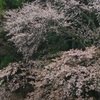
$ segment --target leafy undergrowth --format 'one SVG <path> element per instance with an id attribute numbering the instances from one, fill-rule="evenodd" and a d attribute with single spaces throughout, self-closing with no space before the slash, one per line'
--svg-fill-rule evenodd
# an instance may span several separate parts
<path id="1" fill-rule="evenodd" d="M 54 59 L 52 59 L 52 62 L 46 65 L 43 65 L 44 62 L 42 61 L 32 61 L 15 63 L 9 64 L 10 65 L 6 68 L 0 71 L 1 88 L 0 91 L 0 100 L 100 100 L 100 48 L 92 47 L 88 48 L 87 47 L 85 51 L 79 50 L 73 50 L 73 49 L 69 51 L 60 53 L 62 54 L 61 56 Z"/>

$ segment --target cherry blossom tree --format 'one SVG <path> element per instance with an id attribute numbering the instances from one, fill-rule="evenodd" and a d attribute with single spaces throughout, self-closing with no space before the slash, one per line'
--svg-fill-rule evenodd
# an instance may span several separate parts
<path id="1" fill-rule="evenodd" d="M 15 10 L 12 10 L 6 11 L 5 15 L 6 21 L 4 21 L 4 25 L 5 31 L 8 31 L 7 37 L 8 36 L 12 37 L 9 40 L 13 42 L 21 53 L 25 56 L 23 57 L 28 57 L 32 56 L 33 53 L 37 51 L 37 49 L 41 43 L 41 42 L 46 41 L 47 37 L 50 36 L 51 33 L 55 33 L 57 35 L 61 35 L 64 33 L 69 36 L 69 32 L 71 29 L 72 33 L 72 35 L 70 31 L 70 35 L 73 37 L 78 37 L 82 40 L 83 38 L 83 44 L 85 43 L 92 42 L 97 45 L 100 44 L 100 38 L 99 40 L 100 34 L 100 0 L 45 0 L 43 3 L 43 0 L 36 0 L 33 2 L 24 4 L 22 8 L 19 8 Z M 94 14 L 95 20 L 90 16 Z"/>

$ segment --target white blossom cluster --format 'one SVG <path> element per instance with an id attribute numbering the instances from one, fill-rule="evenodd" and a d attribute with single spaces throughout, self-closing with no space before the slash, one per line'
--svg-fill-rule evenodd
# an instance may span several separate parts
<path id="1" fill-rule="evenodd" d="M 32 55 L 37 49 L 39 45 L 40 45 L 42 41 L 46 40 L 46 37 L 51 33 L 55 32 L 57 34 L 61 34 L 63 33 L 59 30 L 64 27 L 65 28 L 68 30 L 69 30 L 69 26 L 76 34 L 73 35 L 81 35 L 87 39 L 88 40 L 92 38 L 90 37 L 94 38 L 94 34 L 95 34 L 88 26 L 88 25 L 83 24 L 84 20 L 82 17 L 82 12 L 86 11 L 89 12 L 95 11 L 96 12 L 98 16 L 98 21 L 100 18 L 100 0 L 92 0 L 87 4 L 86 4 L 80 0 L 47 0 L 44 2 L 43 2 L 40 0 L 35 0 L 35 1 L 29 4 L 24 4 L 23 7 L 15 10 L 10 10 L 5 13 L 5 15 L 6 21 L 4 22 L 5 30 L 10 32 L 9 33 L 8 36 L 12 36 L 11 37 L 10 41 L 14 42 L 19 51 L 22 52 L 23 55 L 27 57 Z M 66 30 L 65 33 L 67 33 Z M 84 1 L 86 0 L 82 0 Z"/>

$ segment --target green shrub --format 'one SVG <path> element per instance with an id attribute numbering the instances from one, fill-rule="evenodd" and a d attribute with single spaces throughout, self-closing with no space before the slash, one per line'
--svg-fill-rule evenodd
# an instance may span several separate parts
<path id="1" fill-rule="evenodd" d="M 0 9 L 11 9 L 21 7 L 24 2 L 30 2 L 35 0 L 0 0 Z"/>
<path id="2" fill-rule="evenodd" d="M 4 57 L 3 58 L 0 63 L 0 69 L 4 68 L 6 66 L 11 62 L 13 61 L 13 60 L 12 56 L 8 55 Z"/>

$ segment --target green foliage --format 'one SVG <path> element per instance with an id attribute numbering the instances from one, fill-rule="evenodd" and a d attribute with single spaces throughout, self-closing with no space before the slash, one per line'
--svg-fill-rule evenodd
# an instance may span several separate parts
<path id="1" fill-rule="evenodd" d="M 91 12 L 85 12 L 81 13 L 83 14 L 83 19 L 85 20 L 83 24 L 85 23 L 86 24 L 90 27 L 91 30 L 94 30 L 99 27 L 99 24 L 97 20 L 97 15 L 95 13 Z"/>
<path id="2" fill-rule="evenodd" d="M 4 4 L 5 6 L 5 1 L 4 0 L 0 0 L 0 9 L 3 9 Z"/>
<path id="3" fill-rule="evenodd" d="M 11 8 L 9 9 L 16 8 L 22 5 L 22 2 L 24 2 L 24 0 L 0 0 L 0 8 L 3 9 L 7 9 Z"/>
<path id="4" fill-rule="evenodd" d="M 8 41 L 7 40 L 6 33 L 2 31 L 1 33 L 0 31 L 0 69 L 4 68 L 5 67 L 10 63 L 14 61 L 16 61 L 20 60 L 21 56 L 22 55 L 18 54 L 16 48 L 12 45 L 14 44 Z"/>
<path id="5" fill-rule="evenodd" d="M 1 63 L 0 61 L 0 69 L 4 68 L 5 67 L 10 63 L 13 61 L 13 57 L 10 55 L 6 55 L 8 56 L 4 56 L 3 59 L 0 59 Z"/>
<path id="6" fill-rule="evenodd" d="M 35 1 L 33 0 L 0 0 L 0 9 L 11 9 L 21 7 L 23 3 L 28 2 Z"/>
<path id="7" fill-rule="evenodd" d="M 54 33 L 50 34 L 50 37 L 49 35 L 47 41 L 48 39 L 48 41 L 41 43 L 41 44 L 38 49 L 37 51 L 33 56 L 34 59 L 39 58 L 40 59 L 44 56 L 49 54 L 53 55 L 51 54 L 55 54 L 60 51 L 65 51 L 69 50 L 73 48 L 74 50 L 76 48 L 83 49 L 84 51 L 85 45 L 82 38 L 79 37 L 75 35 L 77 33 L 72 33 L 68 32 L 70 33 L 61 33 L 64 35 L 57 35 Z M 62 27 L 61 32 L 65 32 L 65 28 L 63 28 Z"/>

